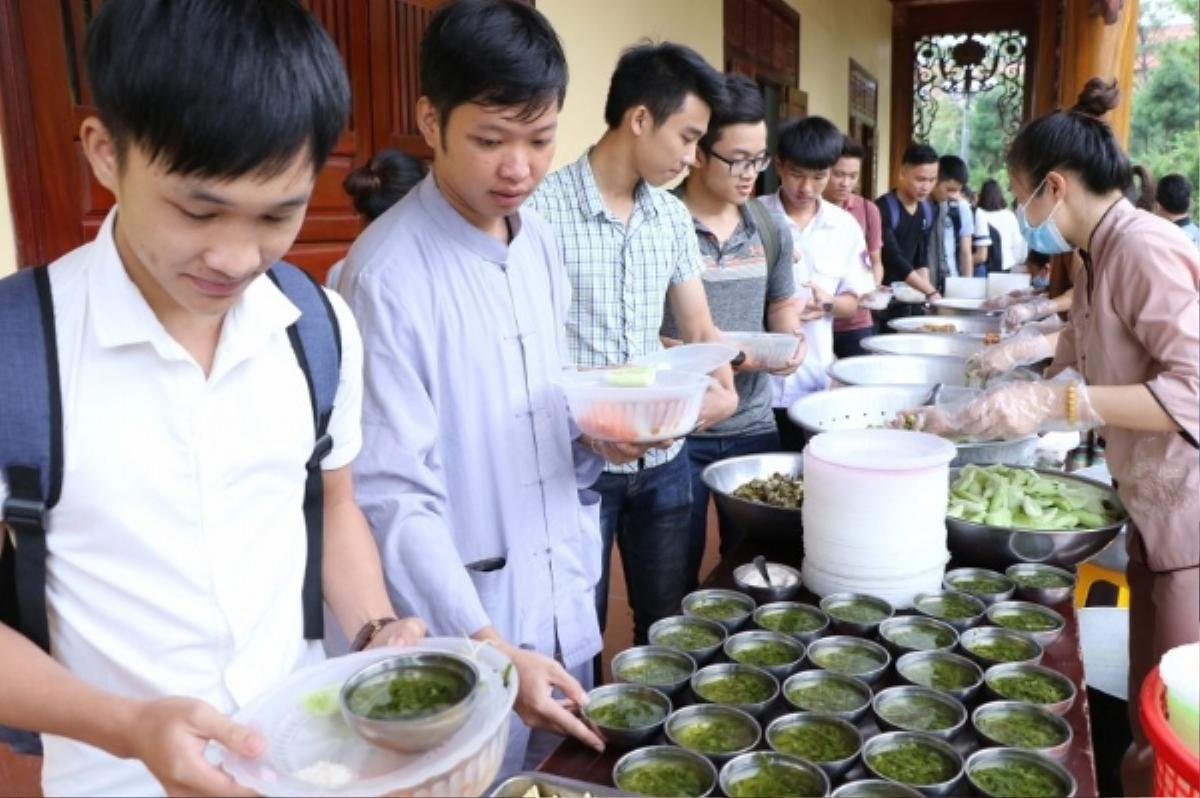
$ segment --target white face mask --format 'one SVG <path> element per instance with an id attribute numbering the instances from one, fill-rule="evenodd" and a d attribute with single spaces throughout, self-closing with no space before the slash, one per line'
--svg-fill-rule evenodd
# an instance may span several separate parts
<path id="1" fill-rule="evenodd" d="M 1031 249 L 1046 255 L 1053 255 L 1069 252 L 1074 248 L 1062 235 L 1053 219 L 1054 214 L 1062 202 L 1060 198 L 1045 220 L 1035 227 L 1030 225 L 1027 218 L 1027 206 L 1039 193 L 1045 184 L 1047 178 L 1043 178 L 1028 200 L 1018 207 L 1016 214 L 1020 231 Z"/>

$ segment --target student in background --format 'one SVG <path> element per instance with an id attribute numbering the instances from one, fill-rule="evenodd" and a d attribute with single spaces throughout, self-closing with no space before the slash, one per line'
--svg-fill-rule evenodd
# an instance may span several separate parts
<path id="1" fill-rule="evenodd" d="M 369 224 L 401 199 L 424 178 L 429 170 L 424 161 L 409 154 L 395 149 L 385 149 L 377 153 L 365 164 L 347 174 L 343 181 L 343 189 L 351 197 L 353 205 L 365 224 Z M 344 260 L 339 260 L 329 271 L 326 278 L 326 286 L 337 287 Z"/>
<path id="2" fill-rule="evenodd" d="M 1155 213 L 1177 225 L 1193 242 L 1200 246 L 1200 227 L 1189 216 L 1192 193 L 1192 188 L 1185 175 L 1175 173 L 1164 176 L 1159 182 L 1156 189 Z"/>
<path id="3" fill-rule="evenodd" d="M 823 195 L 824 199 L 850 213 L 863 230 L 872 277 L 877 288 L 881 285 L 884 275 L 881 250 L 883 237 L 881 216 L 877 206 L 857 193 L 865 151 L 861 144 L 847 135 L 844 139 L 841 155 L 833 167 Z M 839 358 L 865 354 L 860 341 L 874 332 L 874 321 L 871 310 L 860 306 L 853 316 L 844 319 L 835 317 L 833 324 L 834 336 L 834 354 Z"/>
<path id="4" fill-rule="evenodd" d="M 971 207 L 963 197 L 963 189 L 967 184 L 969 176 L 965 162 L 956 156 L 946 155 L 938 159 L 937 180 L 930 195 L 935 205 L 935 218 L 929 236 L 930 261 L 935 270 L 934 278 L 937 286 L 944 286 L 946 277 L 974 277 L 974 260 L 973 239 L 975 230 L 974 217 Z"/>
<path id="5" fill-rule="evenodd" d="M 701 277 L 703 266 L 691 215 L 681 201 L 662 188 L 696 163 L 697 144 L 708 128 L 711 111 L 725 101 L 724 78 L 693 49 L 670 43 L 637 45 L 622 53 L 611 79 L 604 113 L 607 129 L 598 142 L 574 162 L 551 174 L 533 197 L 533 205 L 554 229 L 574 300 L 566 323 L 572 362 L 581 369 L 613 366 L 662 349 L 660 334 L 665 304 L 669 304 L 682 342 L 718 341 L 721 332 L 713 324 Z M 609 561 L 614 539 L 620 550 L 634 618 L 634 643 L 645 643 L 650 623 L 677 612 L 688 581 L 686 570 L 692 500 L 686 441 L 665 443 L 631 464 L 610 463 L 591 488 L 601 496 L 602 572 L 596 597 L 601 629 L 606 623 Z M 729 366 L 722 366 L 701 407 L 698 432 L 726 419 L 736 410 L 738 401 Z"/>
<path id="6" fill-rule="evenodd" d="M 827 368 L 834 361 L 832 320 L 853 317 L 859 306 L 859 297 L 874 290 L 875 284 L 866 256 L 866 245 L 862 230 L 851 214 L 822 198 L 833 166 L 841 157 L 845 135 L 830 121 L 821 117 L 812 116 L 787 123 L 780 131 L 777 146 L 777 170 L 781 184 L 777 192 L 762 198 L 766 207 L 783 215 L 792 231 L 795 255 L 796 300 L 808 344 L 807 357 L 794 375 L 773 377 L 775 415 L 784 449 L 799 451 L 804 445 L 804 433 L 787 416 L 787 408 L 802 396 L 828 388 Z"/>
<path id="7" fill-rule="evenodd" d="M 779 438 L 772 409 L 771 373 L 783 376 L 794 372 L 806 355 L 806 346 L 794 302 L 793 247 L 789 226 L 752 196 L 757 176 L 768 167 L 766 111 L 760 88 L 754 81 L 742 75 L 726 75 L 727 101 L 714 108 L 706 134 L 700 139 L 695 162 L 677 193 L 690 211 L 704 264 L 701 276 L 714 323 L 722 331 L 796 333 L 796 349 L 790 364 L 769 373 L 764 364 L 745 359 L 736 366 L 734 383 L 739 397 L 738 409 L 729 419 L 688 437 L 687 451 L 693 492 L 687 574 L 689 591 L 696 588 L 705 547 L 709 493 L 700 475 L 708 464 L 728 457 L 779 450 Z M 722 554 L 737 542 L 735 527 L 719 514 Z M 676 339 L 679 334 L 672 309 L 668 304 L 661 329 L 665 338 Z"/>
<path id="8" fill-rule="evenodd" d="M 942 296 L 933 282 L 927 243 L 934 221 L 934 210 L 928 198 L 938 176 L 938 155 L 929 145 L 913 143 L 905 149 L 895 188 L 874 201 L 881 214 L 883 233 L 882 259 L 884 268 L 884 284 L 905 283 L 923 294 L 927 301 L 936 301 Z M 885 320 L 899 316 L 919 315 L 924 312 L 921 306 L 894 301 L 884 314 Z"/>
<path id="9" fill-rule="evenodd" d="M 1001 269 L 1010 272 L 1014 266 L 1025 263 L 1028 252 L 1028 248 L 1020 232 L 1015 214 L 1008 206 L 999 183 L 993 179 L 988 179 L 982 184 L 978 198 L 978 207 L 985 212 L 987 223 L 994 227 L 1000 236 L 999 249 L 1001 256 Z"/>

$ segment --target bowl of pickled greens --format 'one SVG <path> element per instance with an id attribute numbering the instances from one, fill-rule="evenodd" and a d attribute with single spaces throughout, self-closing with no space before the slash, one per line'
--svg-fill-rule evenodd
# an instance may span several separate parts
<path id="1" fill-rule="evenodd" d="M 612 776 L 614 784 L 623 794 L 661 798 L 701 798 L 712 793 L 717 784 L 717 770 L 707 758 L 693 752 L 671 745 L 656 745 L 637 749 L 621 757 L 614 766 Z"/>
<path id="2" fill-rule="evenodd" d="M 885 732 L 867 740 L 863 748 L 863 760 L 868 770 L 875 776 L 917 788 L 924 794 L 933 796 L 954 794 L 962 772 L 962 757 L 949 743 L 931 735 L 919 732 Z"/>
<path id="3" fill-rule="evenodd" d="M 757 667 L 735 663 L 723 663 L 708 666 L 699 670 L 692 678 L 691 685 L 692 692 L 703 702 L 735 706 L 756 717 L 761 716 L 771 705 L 779 693 L 779 683 L 771 674 Z"/>
<path id="4" fill-rule="evenodd" d="M 756 607 L 756 603 L 750 596 L 733 590 L 710 588 L 695 591 L 686 595 L 682 601 L 682 609 L 685 616 L 701 618 L 719 623 L 731 632 L 739 628 L 751 615 Z"/>
<path id="5" fill-rule="evenodd" d="M 834 715 L 856 724 L 865 714 L 871 703 L 872 691 L 866 683 L 855 677 L 824 670 L 810 670 L 797 673 L 784 682 L 782 690 L 787 703 L 799 711 Z"/>
<path id="6" fill-rule="evenodd" d="M 984 602 L 975 596 L 954 590 L 946 590 L 930 593 L 920 593 L 914 596 L 913 606 L 919 614 L 941 621 L 953 627 L 961 632 L 978 624 L 985 617 L 986 607 Z"/>
<path id="7" fill-rule="evenodd" d="M 1121 530 L 1129 518 L 1114 488 L 1089 479 L 1048 470 L 995 465 L 983 467 L 970 465 L 951 470 L 947 514 L 948 545 L 954 560 L 963 564 L 1002 568 L 1021 562 L 1041 563 L 1067 569 L 1101 551 Z"/>
<path id="8" fill-rule="evenodd" d="M 666 646 L 647 645 L 627 649 L 618 653 L 612 660 L 613 675 L 618 681 L 643 685 L 656 688 L 670 696 L 675 694 L 687 684 L 696 669 L 696 663 L 688 654 L 680 650 Z"/>
<path id="9" fill-rule="evenodd" d="M 738 456 L 715 462 L 703 469 L 702 479 L 710 491 L 722 517 L 740 533 L 758 541 L 783 543 L 798 547 L 802 545 L 803 462 L 801 454 L 778 452 Z"/>
<path id="10" fill-rule="evenodd" d="M 654 622 L 648 630 L 648 640 L 653 645 L 669 647 L 687 653 L 698 664 L 706 661 L 721 648 L 728 636 L 728 632 L 722 624 L 699 617 L 671 616 Z"/>
<path id="11" fill-rule="evenodd" d="M 986 668 L 996 664 L 1015 663 L 1038 664 L 1043 656 L 1043 646 L 1026 633 L 1001 627 L 987 626 L 964 631 L 960 637 L 960 646 L 967 656 Z"/>
<path id="12" fill-rule="evenodd" d="M 980 705 L 972 714 L 971 720 L 977 736 L 986 744 L 992 746 L 1029 749 L 1057 759 L 1067 756 L 1073 735 L 1070 725 L 1062 718 L 1037 705 L 1014 701 L 997 701 Z"/>
<path id="13" fill-rule="evenodd" d="M 1061 673 L 1040 665 L 1018 663 L 993 666 L 984 673 L 984 680 L 988 693 L 997 699 L 1022 702 L 1037 705 L 1056 715 L 1063 716 L 1075 701 L 1077 690 L 1073 682 Z"/>
<path id="14" fill-rule="evenodd" d="M 805 647 L 803 643 L 783 633 L 763 630 L 751 630 L 732 635 L 725 643 L 724 653 L 731 661 L 762 668 L 781 680 L 786 678 L 799 667 L 805 655 Z"/>
<path id="15" fill-rule="evenodd" d="M 633 747 L 644 744 L 656 736 L 673 709 L 669 698 L 659 690 L 641 685 L 625 683 L 615 683 L 595 688 L 588 694 L 588 702 L 582 711 L 584 719 L 607 743 L 620 747 Z"/>
<path id="16" fill-rule="evenodd" d="M 938 620 L 918 615 L 890 618 L 879 625 L 879 636 L 882 642 L 897 656 L 916 651 L 950 650 L 957 644 L 959 636 L 956 630 L 948 624 Z"/>
<path id="17" fill-rule="evenodd" d="M 1061 635 L 1065 627 L 1065 619 L 1059 613 L 1035 603 L 1022 601 L 1001 601 L 989 607 L 987 613 L 988 620 L 996 626 L 1023 632 L 1031 636 L 1045 647 L 1055 642 Z"/>
<path id="18" fill-rule="evenodd" d="M 796 602 L 774 602 L 758 606 L 752 616 L 755 625 L 762 629 L 784 633 L 806 643 L 819 638 L 830 626 L 830 619 L 823 611 L 812 605 Z"/>
<path id="19" fill-rule="evenodd" d="M 828 778 L 820 768 L 810 762 L 800 758 L 776 752 L 750 752 L 733 759 L 722 768 L 719 782 L 723 793 L 731 798 L 802 798 L 828 795 L 830 786 Z"/>
<path id="20" fill-rule="evenodd" d="M 967 779 L 978 794 L 990 798 L 1069 798 L 1076 793 L 1077 783 L 1068 771 L 1057 763 L 1036 752 L 1012 748 L 988 748 L 976 752 L 968 758 L 965 768 Z"/>
<path id="21" fill-rule="evenodd" d="M 965 725 L 968 716 L 964 705 L 953 697 L 937 690 L 919 686 L 897 686 L 880 691 L 874 697 L 872 704 L 878 726 L 887 731 L 911 731 L 928 733 L 940 738 L 950 740 Z"/>
<path id="22" fill-rule="evenodd" d="M 862 747 L 863 737 L 858 728 L 847 720 L 831 715 L 818 713 L 800 712 L 779 717 L 768 726 L 765 736 L 772 750 L 804 759 L 820 766 L 831 779 L 838 779 L 853 766 Z"/>
<path id="23" fill-rule="evenodd" d="M 671 743 L 705 756 L 718 765 L 722 764 L 737 755 L 753 749 L 757 746 L 761 738 L 760 726 L 753 716 L 735 707 L 716 704 L 696 704 L 675 711 L 667 720 L 664 731 L 667 738 Z"/>
<path id="24" fill-rule="evenodd" d="M 419 752 L 433 748 L 454 734 L 468 720 L 480 680 L 477 668 L 469 658 L 446 652 L 411 652 L 393 656 L 364 668 L 345 682 L 339 695 L 341 713 L 348 726 L 367 741 L 384 748 L 405 753 Z"/>
<path id="25" fill-rule="evenodd" d="M 959 655 L 943 651 L 920 651 L 903 655 L 896 662 L 896 671 L 903 682 L 943 692 L 963 702 L 971 700 L 982 688 L 984 676 L 982 669 L 973 661 Z"/>
<path id="26" fill-rule="evenodd" d="M 819 668 L 856 677 L 872 685 L 884 675 L 891 661 L 891 657 L 885 648 L 874 642 L 851 636 L 830 636 L 816 641 L 809 646 L 808 653 L 809 660 Z"/>
<path id="27" fill-rule="evenodd" d="M 837 633 L 866 636 L 873 633 L 880 623 L 893 616 L 895 610 L 887 601 L 867 594 L 849 593 L 835 593 L 826 596 L 820 600 L 820 607 L 830 618 Z"/>
<path id="28" fill-rule="evenodd" d="M 1074 574 L 1069 571 L 1051 566 L 1037 563 L 1020 563 L 1009 566 L 1004 573 L 1016 586 L 1015 597 L 1021 600 L 1031 601 L 1046 605 L 1055 605 L 1068 600 L 1072 597 L 1075 589 L 1076 581 Z"/>

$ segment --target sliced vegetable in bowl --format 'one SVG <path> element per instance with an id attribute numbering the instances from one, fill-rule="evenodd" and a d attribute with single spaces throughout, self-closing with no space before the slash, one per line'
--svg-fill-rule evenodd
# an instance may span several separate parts
<path id="1" fill-rule="evenodd" d="M 1126 514 L 1111 491 L 1082 480 L 1051 477 L 1032 469 L 995 465 L 984 467 L 969 465 L 963 467 L 950 487 L 947 515 L 973 523 L 1045 531 L 1102 528 L 1126 518 Z"/>

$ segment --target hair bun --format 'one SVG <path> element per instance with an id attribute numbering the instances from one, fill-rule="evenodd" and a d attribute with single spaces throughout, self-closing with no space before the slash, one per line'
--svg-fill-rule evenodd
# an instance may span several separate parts
<path id="1" fill-rule="evenodd" d="M 343 184 L 344 190 L 354 198 L 359 199 L 368 197 L 379 191 L 382 185 L 382 177 L 372 169 L 369 163 L 349 172 L 344 179 Z"/>
<path id="2" fill-rule="evenodd" d="M 1087 82 L 1077 98 L 1077 103 L 1072 110 L 1098 119 L 1117 107 L 1120 97 L 1120 91 L 1116 80 L 1106 81 L 1098 77 L 1093 77 Z"/>

